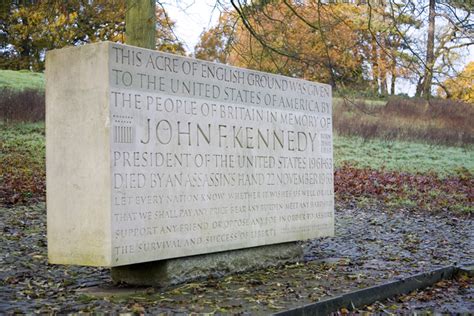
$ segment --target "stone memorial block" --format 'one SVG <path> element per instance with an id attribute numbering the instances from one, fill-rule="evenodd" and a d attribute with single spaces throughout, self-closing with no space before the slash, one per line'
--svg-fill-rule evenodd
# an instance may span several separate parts
<path id="1" fill-rule="evenodd" d="M 277 75 L 233 67 L 115 43 L 104 42 L 48 52 L 46 60 L 46 130 L 48 249 L 50 263 L 116 267 L 137 263 L 259 246 L 334 235 L 334 219 L 331 86 Z"/>

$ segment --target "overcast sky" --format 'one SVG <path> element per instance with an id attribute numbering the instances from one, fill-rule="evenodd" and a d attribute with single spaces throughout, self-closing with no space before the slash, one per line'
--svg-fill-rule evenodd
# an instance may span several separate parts
<path id="1" fill-rule="evenodd" d="M 185 43 L 186 47 L 185 47 L 188 52 L 193 52 L 195 46 L 199 40 L 199 37 L 203 30 L 209 28 L 217 23 L 219 16 L 219 10 L 215 9 L 216 0 L 170 0 L 162 2 L 171 19 L 175 21 L 176 23 L 175 33 L 181 41 Z"/>

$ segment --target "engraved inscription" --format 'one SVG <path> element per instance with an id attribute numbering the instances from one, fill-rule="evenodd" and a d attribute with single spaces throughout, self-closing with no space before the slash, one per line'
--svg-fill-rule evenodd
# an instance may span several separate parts
<path id="1" fill-rule="evenodd" d="M 296 79 L 243 69 L 117 44 L 111 44 L 109 70 L 110 86 L 109 101 L 111 129 L 111 187 L 112 255 L 114 265 L 118 265 L 256 246 L 332 235 L 334 230 L 334 212 L 331 90 L 329 86 Z"/>

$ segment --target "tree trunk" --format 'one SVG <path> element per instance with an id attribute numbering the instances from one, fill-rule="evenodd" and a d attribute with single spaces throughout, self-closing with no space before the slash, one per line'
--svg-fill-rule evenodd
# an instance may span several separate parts
<path id="1" fill-rule="evenodd" d="M 126 44 L 151 49 L 156 49 L 156 27 L 155 4 L 155 0 L 126 0 L 126 22 L 125 26 L 126 30 Z"/>
<path id="2" fill-rule="evenodd" d="M 380 49 L 380 56 L 379 71 L 381 88 L 381 92 L 383 96 L 388 96 L 388 72 L 389 62 L 388 57 L 386 52 L 390 49 L 389 46 L 389 41 L 387 37 L 388 35 L 383 30 L 380 34 L 380 42 L 382 46 Z M 382 13 L 382 24 L 385 25 L 386 23 L 386 15 Z M 385 1 L 382 0 L 381 4 L 382 2 L 385 8 Z"/>
<path id="3" fill-rule="evenodd" d="M 388 90 L 387 75 L 384 69 L 383 71 L 382 69 L 381 74 L 381 80 L 380 78 L 381 86 L 381 93 L 383 96 L 387 96 L 388 94 Z"/>
<path id="4" fill-rule="evenodd" d="M 391 77 L 391 86 L 390 93 L 393 97 L 395 94 L 396 80 L 396 76 L 394 72 L 392 72 Z"/>
<path id="5" fill-rule="evenodd" d="M 452 95 L 448 89 L 443 84 L 439 84 L 440 87 L 442 88 L 446 95 L 446 99 L 451 99 L 452 97 Z"/>
<path id="6" fill-rule="evenodd" d="M 424 82 L 424 76 L 420 76 L 417 83 L 415 96 L 418 97 L 420 97 L 422 94 Z"/>
<path id="7" fill-rule="evenodd" d="M 426 60 L 426 64 L 423 89 L 423 96 L 428 100 L 431 95 L 431 88 L 433 75 L 434 61 L 435 60 L 434 55 L 434 46 L 435 24 L 435 14 L 436 16 L 435 7 L 435 0 L 429 0 L 429 15 L 428 34 L 427 43 Z"/>
<path id="8" fill-rule="evenodd" d="M 375 38 L 373 35 L 372 39 L 371 48 L 371 52 L 372 72 L 372 78 L 373 76 L 372 83 L 372 87 L 375 94 L 379 94 L 379 81 L 378 83 L 379 75 L 378 57 L 377 50 L 377 43 Z"/>

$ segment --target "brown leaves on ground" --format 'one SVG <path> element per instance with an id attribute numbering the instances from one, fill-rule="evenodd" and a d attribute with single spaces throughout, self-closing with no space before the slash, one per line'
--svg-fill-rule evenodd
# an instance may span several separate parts
<path id="1" fill-rule="evenodd" d="M 474 177 L 468 170 L 460 170 L 456 176 L 442 178 L 433 173 L 429 174 L 413 174 L 396 171 L 391 171 L 367 169 L 360 169 L 347 164 L 335 170 L 335 189 L 336 201 L 343 202 L 374 200 L 390 206 L 408 208 L 419 208 L 431 211 L 450 211 L 468 214 L 473 213 L 474 193 Z"/>
<path id="2" fill-rule="evenodd" d="M 387 212 L 382 209 L 375 211 L 362 208 L 338 208 L 335 225 L 336 236 L 310 240 L 304 243 L 305 261 L 298 263 L 235 274 L 222 278 L 212 277 L 166 288 L 132 289 L 131 293 L 124 295 L 119 286 L 117 296 L 103 298 L 92 296 L 77 289 L 98 286 L 106 290 L 112 287 L 109 270 L 101 268 L 47 264 L 46 213 L 44 202 L 25 206 L 16 205 L 8 208 L 0 208 L 0 230 L 3 234 L 0 240 L 0 260 L 6 268 L 0 271 L 0 313 L 58 313 L 63 314 L 85 312 L 168 314 L 268 314 L 301 306 L 351 291 L 383 283 L 457 262 L 462 263 L 472 261 L 473 219 L 455 220 L 450 216 L 433 216 L 423 213 L 411 213 L 405 210 L 398 212 Z M 438 302 L 450 303 L 450 311 L 462 311 L 472 295 L 472 281 L 463 276 L 463 285 L 453 292 L 448 288 L 440 287 L 442 293 L 451 293 Z M 392 312 L 405 302 L 392 301 L 371 307 L 374 312 L 378 310 Z M 437 296 L 433 296 L 434 300 L 429 302 L 415 299 L 407 308 L 415 303 L 430 307 L 437 302 Z M 466 309 L 474 310 L 471 303 Z"/>
<path id="3" fill-rule="evenodd" d="M 473 301 L 468 298 L 472 298 L 473 293 L 474 278 L 465 275 L 461 275 L 452 280 L 443 280 L 433 285 L 422 290 L 418 290 L 383 302 L 377 302 L 358 311 L 359 313 L 367 311 L 371 312 L 395 314 L 410 312 L 412 314 L 418 312 L 422 314 L 435 314 L 439 313 L 454 314 L 470 314 L 474 305 Z"/>

